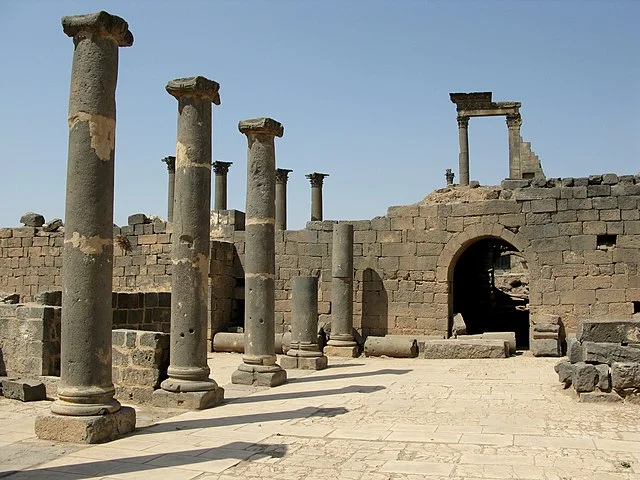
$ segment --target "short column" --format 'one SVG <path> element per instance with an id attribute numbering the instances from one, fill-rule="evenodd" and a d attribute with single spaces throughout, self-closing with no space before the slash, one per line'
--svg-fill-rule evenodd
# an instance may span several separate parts
<path id="1" fill-rule="evenodd" d="M 288 174 L 294 170 L 287 169 L 276 169 L 276 176 L 275 203 L 276 207 L 275 214 L 275 220 L 276 230 L 287 230 L 287 188 Z"/>
<path id="2" fill-rule="evenodd" d="M 212 104 L 220 105 L 219 85 L 215 82 L 200 76 L 171 80 L 166 87 L 167 92 L 178 100 L 178 114 L 174 216 L 172 240 L 172 281 L 170 363 L 168 370 L 168 377 L 153 394 L 153 402 L 155 406 L 194 409 L 205 409 L 221 403 L 224 391 L 209 377 L 210 371 L 207 362 L 207 333 L 208 311 L 207 303 L 210 245 L 209 233 L 210 229 Z"/>
<path id="3" fill-rule="evenodd" d="M 468 129 L 469 117 L 463 116 L 457 116 L 459 139 L 459 170 L 460 186 L 469 186 L 469 158 L 468 135 Z"/>
<path id="4" fill-rule="evenodd" d="M 227 210 L 227 176 L 229 168 L 233 162 L 213 161 L 213 167 L 215 175 L 215 193 L 214 210 Z"/>
<path id="5" fill-rule="evenodd" d="M 327 356 L 356 357 L 359 353 L 359 348 L 353 336 L 353 224 L 339 223 L 333 226 L 332 265 L 331 303 L 331 332 L 330 339 L 324 351 Z"/>
<path id="6" fill-rule="evenodd" d="M 168 177 L 168 197 L 167 218 L 168 222 L 173 222 L 174 191 L 175 193 L 175 156 L 168 156 L 164 158 L 161 161 L 167 165 Z"/>
<path id="7" fill-rule="evenodd" d="M 280 123 L 270 118 L 259 118 L 239 122 L 239 131 L 247 136 L 248 143 L 245 250 L 245 345 L 243 362 L 232 375 L 232 383 L 275 387 L 286 381 L 286 371 L 276 363 L 275 344 L 275 156 L 274 137 L 282 137 L 284 129 Z"/>
<path id="8" fill-rule="evenodd" d="M 446 169 L 445 173 L 446 185 L 449 186 L 453 186 L 454 182 L 455 175 L 452 171 L 451 169 Z"/>
<path id="9" fill-rule="evenodd" d="M 329 176 L 328 174 L 314 172 L 304 176 L 311 181 L 311 221 L 323 221 L 323 202 L 322 193 L 323 181 L 325 177 Z"/>
<path id="10" fill-rule="evenodd" d="M 125 20 L 104 12 L 62 18 L 63 32 L 74 39 L 74 49 L 69 106 L 69 132 L 62 283 L 61 370 L 58 399 L 51 407 L 51 414 L 37 417 L 34 431 L 40 439 L 89 443 L 98 443 L 112 440 L 135 429 L 135 410 L 122 406 L 114 397 L 115 392 L 112 380 L 112 333 L 113 215 L 116 114 L 115 93 L 117 80 L 118 48 L 132 45 L 134 39 Z"/>
<path id="11" fill-rule="evenodd" d="M 319 370 L 327 367 L 327 357 L 322 354 L 317 343 L 318 337 L 318 278 L 302 276 L 292 278 L 292 302 L 291 347 L 280 360 L 281 366 L 286 369 L 292 368 L 314 370 Z"/>
<path id="12" fill-rule="evenodd" d="M 521 118 L 520 114 L 516 114 L 512 115 L 507 115 L 506 120 L 508 130 L 509 152 L 509 179 L 521 179 L 521 174 L 520 158 L 521 138 L 520 132 L 521 124 Z"/>

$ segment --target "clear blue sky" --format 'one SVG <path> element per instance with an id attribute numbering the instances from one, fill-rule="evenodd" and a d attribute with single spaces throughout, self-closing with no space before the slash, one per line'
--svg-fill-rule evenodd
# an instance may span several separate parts
<path id="1" fill-rule="evenodd" d="M 124 225 L 129 214 L 140 212 L 166 217 L 166 169 L 160 158 L 175 154 L 177 102 L 163 90 L 169 79 L 200 74 L 221 83 L 221 107 L 214 107 L 213 159 L 234 162 L 229 172 L 228 207 L 245 210 L 246 138 L 237 131 L 238 120 L 270 115 L 285 125 L 285 137 L 276 140 L 277 167 L 293 169 L 289 182 L 289 228 L 303 228 L 310 215 L 310 185 L 303 175 L 315 171 L 329 173 L 324 186 L 324 219 L 366 219 L 385 214 L 388 206 L 415 203 L 443 184 L 446 167 L 457 173 L 458 146 L 455 107 L 449 100 L 449 92 L 492 91 L 495 101 L 522 101 L 522 135 L 534 148 L 548 177 L 584 176 L 609 172 L 628 174 L 640 172 L 638 145 L 640 133 L 640 75 L 639 44 L 640 2 L 631 0 L 447 1 L 337 1 L 126 1 L 60 0 L 56 1 L 4 0 L 0 3 L 0 41 L 2 53 L 0 136 L 3 156 L 0 195 L 0 226 L 17 226 L 22 212 L 42 212 L 46 218 L 63 217 L 68 133 L 66 120 L 73 44 L 60 27 L 61 16 L 106 10 L 127 20 L 135 37 L 134 46 L 120 50 L 117 115 L 115 222 Z M 503 117 L 472 119 L 470 126 L 470 177 L 488 185 L 498 184 L 508 173 L 507 129 Z"/>

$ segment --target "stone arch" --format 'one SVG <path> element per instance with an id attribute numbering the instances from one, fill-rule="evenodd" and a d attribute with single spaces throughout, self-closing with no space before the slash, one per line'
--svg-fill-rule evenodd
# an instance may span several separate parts
<path id="1" fill-rule="evenodd" d="M 535 256 L 531 244 L 528 239 L 519 233 L 515 233 L 499 223 L 487 224 L 478 223 L 469 226 L 449 239 L 438 258 L 436 272 L 437 291 L 442 294 L 437 296 L 440 304 L 437 310 L 441 312 L 446 312 L 447 318 L 440 320 L 446 321 L 448 333 L 451 333 L 451 324 L 453 316 L 453 284 L 455 267 L 461 256 L 471 245 L 482 240 L 494 238 L 504 241 L 514 247 L 524 259 L 528 266 L 530 273 L 535 271 Z"/>

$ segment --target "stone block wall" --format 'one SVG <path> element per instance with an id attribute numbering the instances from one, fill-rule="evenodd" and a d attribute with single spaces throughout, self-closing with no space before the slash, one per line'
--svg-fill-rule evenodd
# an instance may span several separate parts
<path id="1" fill-rule="evenodd" d="M 112 331 L 113 349 L 113 380 L 116 391 L 116 396 L 120 401 L 138 403 L 151 403 L 151 396 L 154 390 L 159 388 L 161 383 L 167 376 L 167 369 L 169 365 L 169 334 L 159 332 L 141 331 L 125 329 L 117 329 Z"/>
<path id="2" fill-rule="evenodd" d="M 114 292 L 112 296 L 113 302 L 113 320 L 112 329 L 119 329 L 124 328 L 136 330 L 153 331 L 170 333 L 171 302 L 171 296 L 170 292 Z"/>
<path id="3" fill-rule="evenodd" d="M 60 372 L 60 343 L 61 321 L 61 308 L 57 307 L 32 304 L 14 304 L 12 305 L 0 305 L 0 375 L 17 376 L 58 376 Z"/>

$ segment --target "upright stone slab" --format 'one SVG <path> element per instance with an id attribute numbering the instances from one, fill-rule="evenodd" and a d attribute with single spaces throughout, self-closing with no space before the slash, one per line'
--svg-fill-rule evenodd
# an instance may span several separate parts
<path id="1" fill-rule="evenodd" d="M 162 382 L 161 389 L 153 392 L 153 403 L 158 406 L 202 409 L 214 406 L 223 401 L 223 391 L 214 380 L 209 378 L 210 370 L 207 364 L 208 281 L 210 248 L 211 147 L 212 103 L 220 105 L 219 84 L 202 76 L 171 80 L 166 87 L 167 92 L 178 100 L 178 123 L 176 157 L 176 169 L 172 253 L 172 284 L 170 362 L 167 373 L 169 378 Z"/>
<path id="2" fill-rule="evenodd" d="M 214 161 L 213 165 L 215 176 L 215 191 L 214 210 L 227 210 L 227 176 L 229 168 L 232 164 L 232 162 Z"/>
<path id="3" fill-rule="evenodd" d="M 283 137 L 283 126 L 278 122 L 269 118 L 259 118 L 239 122 L 239 131 L 247 136 L 248 144 L 245 251 L 245 352 L 243 356 L 243 362 L 232 375 L 232 383 L 253 385 L 276 386 L 286 382 L 286 372 L 276 362 L 274 334 L 275 335 L 275 156 L 274 137 Z"/>
<path id="4" fill-rule="evenodd" d="M 322 193 L 323 181 L 325 177 L 329 176 L 328 174 L 314 172 L 304 176 L 310 180 L 311 188 L 311 221 L 323 221 L 323 204 Z"/>
<path id="5" fill-rule="evenodd" d="M 317 343 L 318 335 L 317 321 L 318 317 L 318 277 L 299 276 L 292 279 L 292 295 L 293 305 L 292 309 L 291 342 L 290 348 L 280 362 L 283 368 L 287 369 L 291 368 L 315 370 L 327 368 L 327 357 L 323 355 Z"/>
<path id="6" fill-rule="evenodd" d="M 348 357 L 357 357 L 359 353 L 359 348 L 353 336 L 353 224 L 339 223 L 333 226 L 332 269 L 331 304 L 332 311 L 331 318 L 331 335 L 324 352 L 327 356 Z"/>
<path id="7" fill-rule="evenodd" d="M 276 169 L 276 186 L 275 193 L 276 197 L 275 201 L 276 207 L 275 219 L 276 225 L 276 230 L 287 230 L 287 190 L 288 174 L 294 170 L 287 169 Z"/>
<path id="8" fill-rule="evenodd" d="M 168 156 L 164 158 L 163 157 L 162 162 L 166 164 L 167 168 L 168 178 L 168 193 L 167 218 L 168 222 L 173 222 L 174 194 L 175 196 L 175 156 Z"/>
<path id="9" fill-rule="evenodd" d="M 112 319 L 113 227 L 114 161 L 116 116 L 115 98 L 118 64 L 118 48 L 133 45 L 133 36 L 122 18 L 102 12 L 62 18 L 63 32 L 75 40 L 69 106 L 69 142 L 62 282 L 61 372 L 57 401 L 52 405 L 51 414 L 36 418 L 35 432 L 40 438 L 91 443 L 91 435 L 84 435 L 89 430 L 100 429 L 100 441 L 109 441 L 135 428 L 135 411 L 119 404 L 114 398 L 115 389 L 112 380 L 111 329 Z"/>

